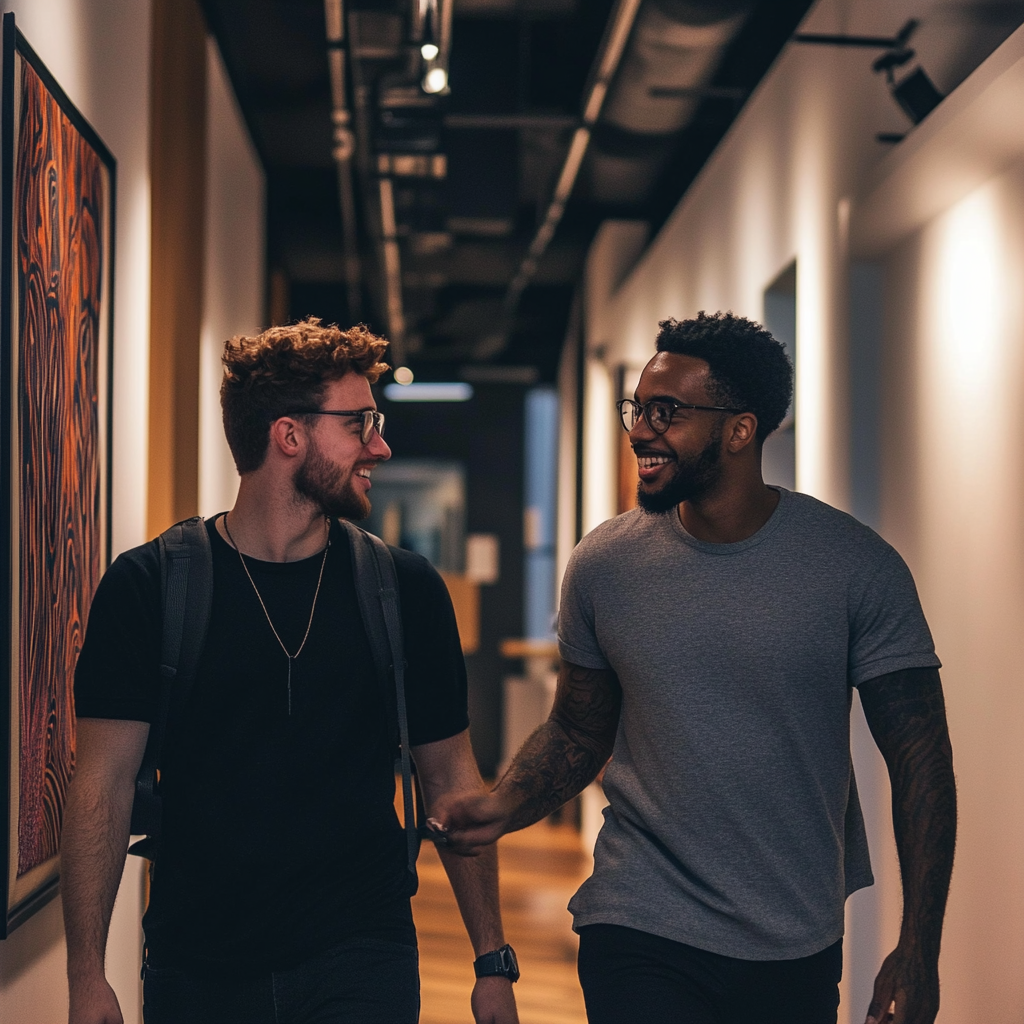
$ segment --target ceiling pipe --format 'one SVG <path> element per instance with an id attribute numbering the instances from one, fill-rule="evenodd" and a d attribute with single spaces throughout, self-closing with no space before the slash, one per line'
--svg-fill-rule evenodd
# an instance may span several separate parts
<path id="1" fill-rule="evenodd" d="M 345 16 L 342 0 L 324 0 L 325 20 L 332 107 L 332 156 L 336 164 L 343 240 L 344 273 L 346 284 L 349 316 L 354 321 L 361 320 L 361 269 L 358 248 L 352 161 L 355 151 L 355 140 L 351 127 L 351 113 L 348 107 L 346 88 Z"/>
<path id="2" fill-rule="evenodd" d="M 474 351 L 475 359 L 485 359 L 496 355 L 506 347 L 511 333 L 513 318 L 523 292 L 536 273 L 541 257 L 550 243 L 561 220 L 591 139 L 591 133 L 604 105 L 611 82 L 618 68 L 642 0 L 618 0 L 597 55 L 583 111 L 582 123 L 575 131 L 545 215 L 516 274 L 508 287 L 502 304 L 503 316 L 499 331 L 483 338 Z"/>

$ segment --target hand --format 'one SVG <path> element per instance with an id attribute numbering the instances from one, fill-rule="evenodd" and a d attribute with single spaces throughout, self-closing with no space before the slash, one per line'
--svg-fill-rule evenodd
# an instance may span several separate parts
<path id="1" fill-rule="evenodd" d="M 69 992 L 69 1024 L 123 1024 L 123 1018 L 115 993 L 102 974 L 98 978 L 72 983 Z"/>
<path id="2" fill-rule="evenodd" d="M 493 793 L 470 792 L 442 798 L 436 801 L 430 823 L 438 823 L 448 838 L 447 849 L 464 856 L 475 856 L 481 847 L 494 843 L 505 831 L 507 815 L 498 797 Z"/>
<path id="3" fill-rule="evenodd" d="M 939 1010 L 939 981 L 937 964 L 924 959 L 920 952 L 912 949 L 907 951 L 898 946 L 884 961 L 875 983 L 873 996 L 865 1024 L 933 1024 Z"/>
<path id="4" fill-rule="evenodd" d="M 476 1024 L 518 1024 L 519 1020 L 511 983 L 507 978 L 499 976 L 491 976 L 477 979 L 471 998 L 471 1006 Z"/>

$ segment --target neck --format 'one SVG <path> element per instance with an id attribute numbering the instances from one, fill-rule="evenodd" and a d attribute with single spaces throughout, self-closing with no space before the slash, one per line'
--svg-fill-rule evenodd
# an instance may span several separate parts
<path id="1" fill-rule="evenodd" d="M 763 527 L 774 511 L 780 499 L 779 492 L 765 485 L 758 468 L 757 473 L 731 480 L 723 480 L 704 496 L 681 503 L 678 507 L 680 521 L 688 533 L 696 539 L 710 543 L 734 543 L 747 539 Z"/>
<path id="2" fill-rule="evenodd" d="M 310 557 L 322 551 L 326 543 L 328 529 L 323 512 L 309 503 L 297 500 L 289 480 L 287 488 L 268 479 L 261 479 L 258 471 L 242 477 L 236 502 L 228 514 L 229 538 L 223 519 L 217 520 L 217 528 L 228 543 L 233 542 L 243 554 L 263 561 L 290 562 Z"/>

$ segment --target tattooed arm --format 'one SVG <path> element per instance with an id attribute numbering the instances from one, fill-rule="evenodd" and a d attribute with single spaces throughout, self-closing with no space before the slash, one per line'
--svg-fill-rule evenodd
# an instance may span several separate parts
<path id="1" fill-rule="evenodd" d="M 438 804 L 435 814 L 448 831 L 451 848 L 456 852 L 471 853 L 508 832 L 518 830 L 536 822 L 583 790 L 597 775 L 612 753 L 621 705 L 621 689 L 614 671 L 590 669 L 562 662 L 553 710 L 548 720 L 530 736 L 495 789 L 490 794 L 470 794 Z"/>
<path id="2" fill-rule="evenodd" d="M 943 919 L 953 862 L 956 830 L 956 793 L 943 696 L 937 669 L 912 669 L 886 675 L 860 685 L 859 692 L 868 725 L 886 763 L 891 781 L 893 822 L 903 888 L 903 916 L 898 946 L 885 960 L 877 978 L 867 1020 L 869 1024 L 933 1024 L 939 1008 L 938 962 Z"/>

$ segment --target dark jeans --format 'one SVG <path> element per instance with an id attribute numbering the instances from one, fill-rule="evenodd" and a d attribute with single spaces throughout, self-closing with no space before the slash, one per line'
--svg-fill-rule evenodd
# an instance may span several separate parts
<path id="1" fill-rule="evenodd" d="M 144 984 L 144 1024 L 416 1024 L 419 1016 L 418 953 L 416 947 L 378 939 L 358 939 L 342 943 L 290 970 L 249 977 L 197 974 L 172 968 L 146 968 Z"/>
<path id="2" fill-rule="evenodd" d="M 746 961 L 715 954 L 640 931 L 614 925 L 593 925 L 580 928 L 578 968 L 590 1024 L 762 1024 L 836 1024 L 839 1001 L 838 985 L 842 974 L 842 940 L 821 952 L 802 959 L 778 961 Z"/>

